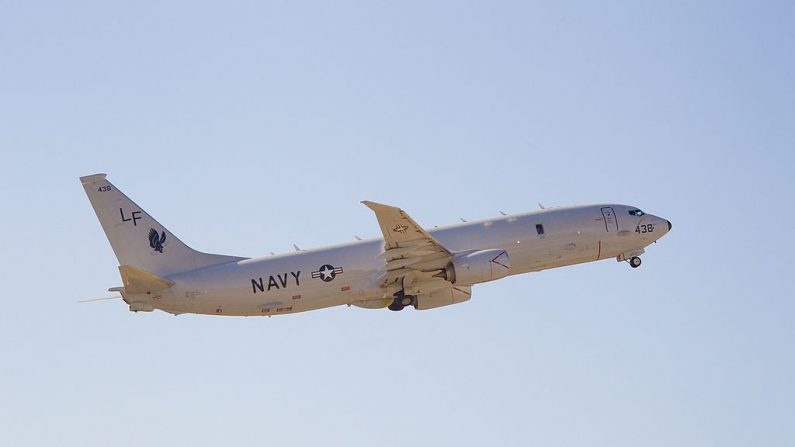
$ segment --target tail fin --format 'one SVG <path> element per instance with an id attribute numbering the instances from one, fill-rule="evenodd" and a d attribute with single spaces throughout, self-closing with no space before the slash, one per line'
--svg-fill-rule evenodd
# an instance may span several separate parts
<path id="1" fill-rule="evenodd" d="M 107 180 L 105 174 L 96 174 L 79 178 L 80 179 L 104 231 L 121 266 L 130 266 L 161 277 L 218 264 L 237 261 L 246 258 L 202 253 L 194 250 L 187 246 Z"/>

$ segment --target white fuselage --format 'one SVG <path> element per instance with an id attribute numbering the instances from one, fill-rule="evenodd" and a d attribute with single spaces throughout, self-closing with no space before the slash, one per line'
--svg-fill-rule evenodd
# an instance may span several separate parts
<path id="1" fill-rule="evenodd" d="M 220 315 L 271 315 L 292 313 L 345 304 L 349 305 L 383 299 L 384 292 L 379 283 L 386 262 L 378 256 L 384 251 L 384 240 L 373 239 L 275 256 L 242 260 L 169 276 L 169 280 L 175 283 L 173 287 L 138 299 L 145 299 L 155 308 L 174 313 L 192 313 Z M 427 232 L 451 252 L 468 252 L 485 249 L 502 249 L 508 252 L 511 262 L 510 275 L 611 258 L 624 259 L 642 253 L 644 248 L 668 232 L 671 227 L 667 220 L 648 214 L 637 216 L 629 214 L 635 207 L 613 204 L 555 208 L 431 229 Z"/>

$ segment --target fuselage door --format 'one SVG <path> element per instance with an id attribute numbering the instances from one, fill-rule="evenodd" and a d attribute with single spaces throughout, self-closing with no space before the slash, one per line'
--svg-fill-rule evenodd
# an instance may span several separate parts
<path id="1" fill-rule="evenodd" d="M 618 225 L 616 217 L 614 211 L 612 207 L 604 207 L 600 209 L 603 216 L 606 231 L 611 232 L 618 231 Z"/>

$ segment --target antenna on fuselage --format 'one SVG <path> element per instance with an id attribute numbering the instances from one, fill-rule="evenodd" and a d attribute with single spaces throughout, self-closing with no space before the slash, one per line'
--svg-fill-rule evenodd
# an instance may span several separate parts
<path id="1" fill-rule="evenodd" d="M 463 218 L 458 218 L 462 221 L 461 222 L 467 223 L 468 221 Z"/>
<path id="2" fill-rule="evenodd" d="M 297 251 L 303 251 L 295 244 L 293 244 L 293 246 L 296 252 Z"/>
<path id="3" fill-rule="evenodd" d="M 507 214 L 503 211 L 500 210 L 499 213 L 504 216 L 507 216 Z"/>
<path id="4" fill-rule="evenodd" d="M 547 209 L 539 202 L 538 204 L 540 209 L 543 210 Z"/>
<path id="5" fill-rule="evenodd" d="M 363 239 L 357 235 L 354 235 L 354 238 L 357 240 L 361 241 Z"/>

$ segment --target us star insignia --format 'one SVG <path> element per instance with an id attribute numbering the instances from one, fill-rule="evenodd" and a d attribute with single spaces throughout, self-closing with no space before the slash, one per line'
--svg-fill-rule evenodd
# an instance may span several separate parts
<path id="1" fill-rule="evenodd" d="M 343 273 L 343 267 L 334 267 L 330 264 L 326 264 L 321 266 L 318 271 L 314 271 L 310 274 L 312 278 L 319 278 L 325 282 L 329 282 L 335 279 L 336 276 Z"/>

